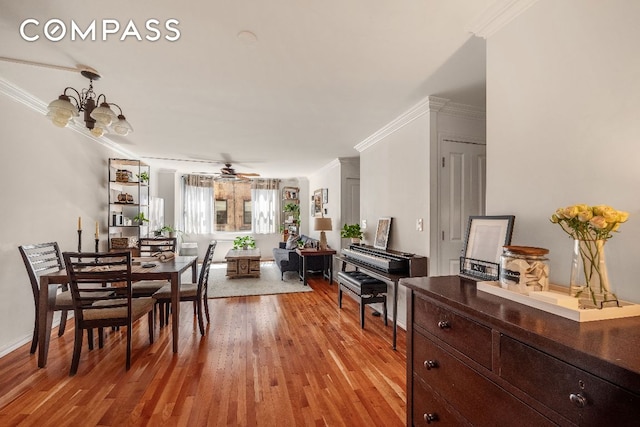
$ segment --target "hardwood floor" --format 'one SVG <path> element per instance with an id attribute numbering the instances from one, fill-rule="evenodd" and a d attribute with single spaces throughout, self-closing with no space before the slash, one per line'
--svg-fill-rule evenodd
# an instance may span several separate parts
<path id="1" fill-rule="evenodd" d="M 367 309 L 366 329 L 360 329 L 357 303 L 345 295 L 342 311 L 337 308 L 337 286 L 313 277 L 309 282 L 314 292 L 267 296 L 210 299 L 211 322 L 204 337 L 200 336 L 190 303 L 183 303 L 181 312 L 180 351 L 176 356 L 171 352 L 171 328 L 156 328 L 156 341 L 149 346 L 146 320 L 136 323 L 133 333 L 131 370 L 125 371 L 125 331 L 108 332 L 103 349 L 88 350 L 85 342 L 77 375 L 68 377 L 73 345 L 73 318 L 68 324 L 64 336 L 57 338 L 57 328 L 52 336 L 47 367 L 38 370 L 36 356 L 29 354 L 29 343 L 0 360 L 0 425 L 113 426 L 131 425 L 238 426 L 404 426 L 406 405 L 405 332 L 399 328 L 397 351 L 391 349 L 391 326 L 387 327 Z"/>

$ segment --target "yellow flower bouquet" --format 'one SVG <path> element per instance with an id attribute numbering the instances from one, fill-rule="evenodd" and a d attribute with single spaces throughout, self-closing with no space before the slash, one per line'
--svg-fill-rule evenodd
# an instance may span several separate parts
<path id="1" fill-rule="evenodd" d="M 578 204 L 557 209 L 550 219 L 552 223 L 558 224 L 566 233 L 574 239 L 574 248 L 570 282 L 570 288 L 571 294 L 578 298 L 582 307 L 601 308 L 608 303 L 618 305 L 618 301 L 616 295 L 610 291 L 610 286 L 607 273 L 604 252 L 604 243 L 618 231 L 620 225 L 628 220 L 629 214 L 624 211 L 619 211 L 607 205 L 590 206 L 585 204 Z"/>

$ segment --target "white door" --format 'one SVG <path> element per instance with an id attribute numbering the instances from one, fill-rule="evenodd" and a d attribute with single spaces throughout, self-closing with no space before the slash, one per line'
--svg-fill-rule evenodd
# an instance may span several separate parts
<path id="1" fill-rule="evenodd" d="M 443 138 L 440 143 L 440 151 L 441 155 L 439 171 L 439 224 L 440 232 L 438 250 L 438 275 L 458 274 L 460 266 L 459 257 L 461 256 L 469 215 L 485 215 L 486 167 L 486 146 L 482 144 L 459 141 Z"/>

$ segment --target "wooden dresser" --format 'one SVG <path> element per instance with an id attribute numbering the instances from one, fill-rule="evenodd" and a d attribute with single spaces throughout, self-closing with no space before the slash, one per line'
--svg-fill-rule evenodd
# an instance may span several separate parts
<path id="1" fill-rule="evenodd" d="M 406 278 L 399 282 L 410 290 L 407 295 L 407 425 L 446 425 L 541 426 L 552 425 L 621 426 L 640 425 L 640 317 L 579 323 L 477 290 L 475 284 L 455 276 Z"/>

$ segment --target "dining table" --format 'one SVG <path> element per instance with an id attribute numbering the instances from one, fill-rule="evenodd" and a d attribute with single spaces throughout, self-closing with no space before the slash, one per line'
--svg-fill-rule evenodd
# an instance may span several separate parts
<path id="1" fill-rule="evenodd" d="M 179 292 L 182 273 L 183 275 L 190 267 L 192 271 L 192 282 L 197 284 L 197 256 L 177 256 L 163 261 L 156 259 L 151 262 L 145 259 L 133 258 L 131 277 L 132 281 L 147 280 L 168 280 L 171 284 L 172 328 L 173 353 L 178 353 L 179 335 Z M 38 342 L 38 365 L 41 369 L 46 366 L 53 319 L 55 301 L 58 285 L 68 283 L 68 278 L 66 269 L 57 270 L 40 276 L 40 286 L 38 316 L 39 333 Z"/>

